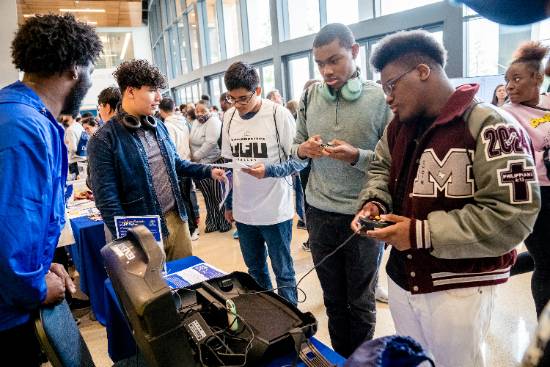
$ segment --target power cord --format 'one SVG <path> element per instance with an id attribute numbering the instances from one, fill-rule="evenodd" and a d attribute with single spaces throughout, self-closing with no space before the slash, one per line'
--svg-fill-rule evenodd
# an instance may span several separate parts
<path id="1" fill-rule="evenodd" d="M 338 246 L 331 252 L 325 256 L 315 265 L 308 270 L 299 280 L 296 284 L 296 286 L 283 286 L 274 288 L 267 290 L 252 292 L 246 294 L 259 294 L 269 292 L 286 288 L 294 288 L 304 294 L 304 299 L 296 301 L 301 304 L 307 300 L 307 295 L 305 291 L 299 287 L 300 284 L 306 276 L 307 276 L 314 270 L 322 265 L 326 260 L 332 256 L 353 239 L 357 235 L 359 234 L 362 228 L 357 231 L 353 232 L 347 239 Z"/>

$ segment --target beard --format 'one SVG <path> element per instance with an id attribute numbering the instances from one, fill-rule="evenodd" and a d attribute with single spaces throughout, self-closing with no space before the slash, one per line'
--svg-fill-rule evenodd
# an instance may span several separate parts
<path id="1" fill-rule="evenodd" d="M 78 115 L 79 110 L 82 102 L 87 92 L 91 86 L 90 80 L 83 75 L 81 75 L 77 82 L 72 88 L 68 95 L 65 99 L 61 112 L 63 114 L 74 116 Z"/>

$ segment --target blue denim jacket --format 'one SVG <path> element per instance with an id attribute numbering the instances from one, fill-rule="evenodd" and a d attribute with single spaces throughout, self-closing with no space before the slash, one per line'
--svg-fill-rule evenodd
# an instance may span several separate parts
<path id="1" fill-rule="evenodd" d="M 159 215 L 161 219 L 162 230 L 163 236 L 167 236 L 169 232 L 154 188 L 152 175 L 148 162 L 146 152 L 136 132 L 125 127 L 117 115 L 95 133 L 88 143 L 88 160 L 91 176 L 90 182 L 96 203 L 105 223 L 113 235 L 116 235 L 114 220 L 114 216 L 151 215 Z M 178 155 L 165 126 L 161 121 L 157 120 L 157 126 L 155 130 L 161 153 L 167 166 L 171 185 L 174 192 L 178 214 L 182 220 L 187 221 L 187 215 L 178 183 L 178 178 L 184 177 L 191 177 L 201 179 L 211 177 L 211 167 L 181 159 Z"/>
<path id="2" fill-rule="evenodd" d="M 17 82 L 0 90 L 0 224 L 0 285 L 0 331 L 12 328 L 28 321 L 33 310 L 36 310 L 45 299 L 47 291 L 45 276 L 50 267 L 61 230 L 65 222 L 64 215 L 64 189 L 68 170 L 67 151 L 64 142 L 64 131 L 34 91 L 21 82 Z"/>

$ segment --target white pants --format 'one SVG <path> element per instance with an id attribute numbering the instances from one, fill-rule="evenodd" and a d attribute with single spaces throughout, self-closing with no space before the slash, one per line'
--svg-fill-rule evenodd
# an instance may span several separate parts
<path id="1" fill-rule="evenodd" d="M 420 343 L 424 349 L 432 354 L 437 367 L 483 367 L 485 363 L 482 352 L 482 348 L 489 326 L 495 298 L 495 286 L 474 287 L 448 290 L 425 294 L 413 294 L 400 288 L 396 283 L 388 279 L 389 306 L 396 330 L 398 335 L 410 336 Z"/>

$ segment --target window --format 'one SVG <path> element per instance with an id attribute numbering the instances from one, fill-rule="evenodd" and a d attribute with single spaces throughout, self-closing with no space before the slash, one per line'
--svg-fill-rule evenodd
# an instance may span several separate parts
<path id="1" fill-rule="evenodd" d="M 274 67 L 272 63 L 269 65 L 263 66 L 261 72 L 261 81 L 262 89 L 267 93 L 270 91 L 275 89 Z"/>
<path id="2" fill-rule="evenodd" d="M 467 46 L 466 51 L 466 76 L 474 76 L 495 75 L 504 73 L 511 59 L 513 53 L 521 43 L 532 39 L 530 38 L 538 39 L 542 34 L 535 32 L 537 26 L 529 26 L 514 27 L 499 25 L 488 20 L 481 18 L 474 17 L 466 20 L 466 33 L 465 37 Z"/>
<path id="3" fill-rule="evenodd" d="M 200 99 L 200 95 L 198 85 L 198 83 L 194 83 L 191 87 L 193 99 L 194 102 L 198 102 Z"/>
<path id="4" fill-rule="evenodd" d="M 187 45 L 187 40 L 188 34 L 183 19 L 177 23 L 178 34 L 179 36 L 179 43 L 180 59 L 181 63 L 182 73 L 187 73 L 189 69 L 188 64 L 188 53 L 189 49 Z"/>
<path id="5" fill-rule="evenodd" d="M 185 9 L 186 3 L 185 5 L 185 0 L 172 0 L 175 1 L 175 17 L 177 18 L 181 16 Z"/>
<path id="6" fill-rule="evenodd" d="M 407 0 L 381 0 L 381 9 L 380 11 L 382 16 L 385 15 L 399 12 L 404 11 L 434 3 L 440 2 L 443 0 L 417 0 L 413 1 Z"/>
<path id="7" fill-rule="evenodd" d="M 185 51 L 180 49 L 178 34 L 178 27 L 175 25 L 168 30 L 169 35 L 169 39 L 171 54 L 172 74 L 172 78 L 182 74 L 182 58 L 180 55 L 180 51 Z"/>
<path id="8" fill-rule="evenodd" d="M 289 89 L 290 93 L 289 99 L 299 99 L 302 93 L 304 84 L 310 79 L 310 65 L 309 56 L 303 56 L 301 57 L 293 58 L 288 61 L 288 78 L 290 85 Z"/>
<path id="9" fill-rule="evenodd" d="M 189 34 L 191 50 L 192 69 L 194 70 L 200 68 L 199 51 L 199 44 L 198 25 L 196 13 L 193 7 L 188 13 Z"/>
<path id="10" fill-rule="evenodd" d="M 162 9 L 164 21 L 164 25 L 165 27 L 171 24 L 175 18 L 175 1 L 173 0 L 164 0 L 162 6 L 163 4 L 163 9 Z"/>
<path id="11" fill-rule="evenodd" d="M 265 47 L 272 44 L 271 34 L 270 11 L 269 0 L 247 0 L 248 27 L 249 31 L 250 45 L 250 50 L 253 50 Z"/>
<path id="12" fill-rule="evenodd" d="M 165 76 L 167 74 L 166 61 L 166 59 L 164 49 L 164 40 L 162 36 L 161 37 L 159 41 L 155 46 L 153 50 L 155 64 Z"/>
<path id="13" fill-rule="evenodd" d="M 185 87 L 185 97 L 186 95 L 185 103 L 194 103 L 193 95 L 192 94 L 192 90 L 190 86 L 186 86 L 188 87 Z"/>
<path id="14" fill-rule="evenodd" d="M 319 0 L 287 0 L 288 16 L 288 38 L 291 39 L 315 33 L 320 29 Z"/>
<path id="15" fill-rule="evenodd" d="M 221 60 L 219 33 L 218 21 L 217 19 L 216 0 L 207 0 L 205 6 L 206 6 L 207 24 L 207 28 L 206 30 L 208 46 L 209 54 L 209 63 L 213 63 L 217 62 Z"/>
<path id="16" fill-rule="evenodd" d="M 466 61 L 467 59 L 467 76 L 493 75 L 498 74 L 498 24 L 489 21 L 478 17 L 467 22 L 466 32 L 467 42 Z"/>
<path id="17" fill-rule="evenodd" d="M 238 3 L 238 0 L 223 0 L 224 28 L 227 58 L 229 58 L 241 54 L 243 51 L 242 31 L 241 26 L 241 20 Z"/>
<path id="18" fill-rule="evenodd" d="M 167 71 L 165 74 L 168 78 L 174 78 L 175 76 L 175 70 L 174 61 L 172 57 L 171 58 L 172 51 L 170 46 L 169 33 L 165 33 L 164 42 L 164 49 L 168 57 L 163 61 L 166 63 L 166 67 Z"/>
<path id="19" fill-rule="evenodd" d="M 115 32 L 101 33 L 97 32 L 103 44 L 103 52 L 100 56 L 95 66 L 97 69 L 108 68 L 113 68 L 120 64 L 121 62 L 133 59 L 134 57 L 133 37 L 131 32 Z"/>
<path id="20" fill-rule="evenodd" d="M 348 24 L 357 23 L 359 19 L 358 0 L 326 0 L 327 23 L 339 23 Z"/>
<path id="21" fill-rule="evenodd" d="M 221 94 L 221 85 L 223 82 L 223 75 L 217 75 L 219 76 L 214 76 L 209 79 L 208 84 L 209 93 L 211 98 L 210 103 L 211 101 L 211 105 L 215 105 L 219 107 L 219 102 Z"/>

